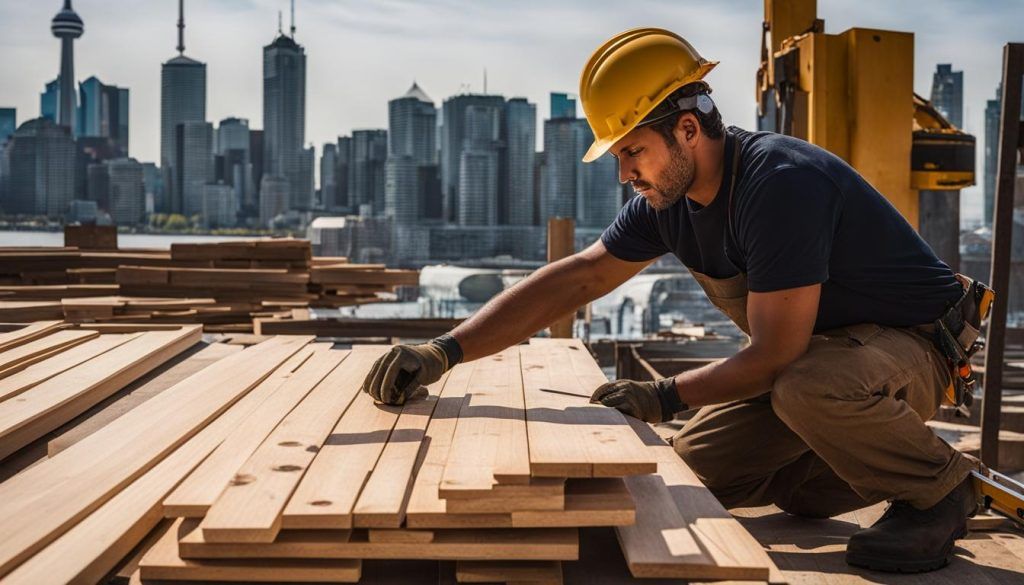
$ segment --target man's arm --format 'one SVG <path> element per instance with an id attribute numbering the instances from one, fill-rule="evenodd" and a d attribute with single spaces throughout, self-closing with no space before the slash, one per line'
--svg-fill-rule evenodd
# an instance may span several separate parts
<path id="1" fill-rule="evenodd" d="M 652 262 L 630 262 L 621 260 L 609 253 L 602 242 L 598 242 L 582 252 L 545 266 L 494 298 L 450 333 L 424 344 L 395 346 L 374 363 L 363 384 L 363 390 L 379 401 L 390 404 L 400 404 L 421 386 L 433 383 L 459 361 L 469 361 L 490 355 L 518 343 L 559 318 L 571 313 L 580 306 L 613 290 Z"/>
<path id="2" fill-rule="evenodd" d="M 751 327 L 751 345 L 731 357 L 698 369 L 684 372 L 674 377 L 650 382 L 620 380 L 603 384 L 593 394 L 592 401 L 616 408 L 627 414 L 652 423 L 669 420 L 678 410 L 751 398 L 766 392 L 783 369 L 806 352 L 815 323 L 820 295 L 820 284 L 802 287 L 763 293 L 750 292 L 747 301 L 748 321 Z"/>
<path id="3" fill-rule="evenodd" d="M 560 318 L 572 313 L 579 307 L 610 292 L 654 261 L 630 262 L 621 260 L 609 253 L 602 242 L 598 241 L 585 250 L 545 266 L 495 297 L 451 332 L 463 349 L 465 362 L 490 355 L 522 341 Z"/>
<path id="4" fill-rule="evenodd" d="M 751 344 L 727 359 L 675 375 L 675 384 L 682 402 L 691 407 L 722 403 L 755 397 L 768 391 L 775 379 L 783 369 L 806 352 L 817 316 L 821 284 L 763 293 L 750 292 L 747 303 L 748 319 L 751 330 Z"/>

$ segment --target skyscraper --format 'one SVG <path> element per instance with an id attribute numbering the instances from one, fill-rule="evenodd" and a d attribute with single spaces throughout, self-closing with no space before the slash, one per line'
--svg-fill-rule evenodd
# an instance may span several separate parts
<path id="1" fill-rule="evenodd" d="M 549 217 L 577 218 L 577 183 L 584 170 L 581 160 L 589 145 L 590 129 L 585 119 L 571 118 L 558 118 L 544 121 L 544 144 L 545 160 L 544 179 L 541 192 L 540 219 L 541 225 L 545 225 Z"/>
<path id="2" fill-rule="evenodd" d="M 169 196 L 169 212 L 181 214 L 184 210 L 182 185 L 175 180 L 182 174 L 176 169 L 180 163 L 177 157 L 181 150 L 176 141 L 179 125 L 186 122 L 206 122 L 206 65 L 184 55 L 184 31 L 183 0 L 179 0 L 178 41 L 178 55 L 163 64 L 161 74 L 161 164 L 165 177 L 165 189 Z"/>
<path id="3" fill-rule="evenodd" d="M 534 162 L 536 146 L 536 106 L 523 98 L 512 98 L 506 103 L 504 119 L 505 153 L 504 180 L 505 184 L 499 201 L 498 220 L 499 224 L 520 225 L 533 225 L 534 189 Z"/>
<path id="4" fill-rule="evenodd" d="M 15 132 L 17 127 L 16 120 L 16 108 L 0 108 L 0 149 L 8 139 Z"/>
<path id="5" fill-rule="evenodd" d="M 325 202 L 326 208 L 337 211 L 350 211 L 352 207 L 350 188 L 352 161 L 352 138 L 347 136 L 339 136 L 337 143 L 337 156 L 336 185 L 335 197 L 333 201 Z"/>
<path id="6" fill-rule="evenodd" d="M 40 108 L 41 116 L 55 122 L 57 121 L 59 107 L 60 83 L 59 77 L 45 84 L 44 90 L 40 95 Z"/>
<path id="7" fill-rule="evenodd" d="M 4 151 L 5 185 L 5 198 L 0 204 L 5 213 L 16 214 L 41 214 L 58 218 L 67 212 L 69 202 L 74 198 L 75 158 L 75 145 L 68 126 L 60 126 L 46 118 L 41 117 L 24 122 L 10 138 Z"/>
<path id="8" fill-rule="evenodd" d="M 362 205 L 369 205 L 373 215 L 384 214 L 385 186 L 385 163 L 387 158 L 388 138 L 387 129 L 366 129 L 352 131 L 351 164 L 349 171 L 349 204 L 354 211 L 359 211 Z"/>
<path id="9" fill-rule="evenodd" d="M 112 140 L 118 152 L 118 156 L 122 158 L 128 156 L 129 120 L 129 89 L 104 84 L 93 75 L 85 81 L 79 84 L 79 92 L 80 100 L 77 119 L 77 135 L 88 137 L 104 137 Z"/>
<path id="10" fill-rule="evenodd" d="M 305 171 L 312 173 L 312 164 L 307 164 L 304 147 L 306 66 L 306 57 L 303 47 L 294 41 L 294 10 L 290 37 L 279 29 L 277 37 L 263 49 L 263 114 L 264 136 L 264 173 L 286 178 L 290 186 L 289 202 L 291 206 L 308 207 L 310 195 L 307 191 L 307 185 L 311 185 L 312 177 L 304 177 Z"/>
<path id="11" fill-rule="evenodd" d="M 202 211 L 202 186 L 213 181 L 214 177 L 213 166 L 213 125 L 204 121 L 187 121 L 178 125 L 175 141 L 178 150 L 175 156 L 176 164 L 173 182 L 179 186 L 182 199 L 179 213 L 186 216 L 199 215 Z"/>
<path id="12" fill-rule="evenodd" d="M 1000 122 L 1001 83 L 996 88 L 995 99 L 987 100 L 984 115 L 984 170 L 983 193 L 983 217 L 984 225 L 991 226 L 994 214 L 994 204 Z"/>
<path id="13" fill-rule="evenodd" d="M 933 81 L 930 101 L 956 128 L 962 128 L 963 120 L 963 71 L 953 71 L 951 64 L 938 64 L 936 71 L 933 75 Z"/>
<path id="14" fill-rule="evenodd" d="M 231 117 L 221 120 L 217 129 L 215 151 L 218 161 L 216 179 L 232 188 L 234 201 L 240 206 L 255 204 L 253 173 L 250 150 L 251 142 L 249 123 L 247 119 Z"/>
<path id="15" fill-rule="evenodd" d="M 550 93 L 550 119 L 569 118 L 576 118 L 576 99 L 564 93 Z"/>
<path id="16" fill-rule="evenodd" d="M 402 225 L 414 223 L 422 219 L 426 206 L 424 200 L 429 190 L 427 183 L 433 183 L 430 171 L 420 169 L 432 169 L 436 175 L 437 150 L 436 145 L 436 108 L 429 97 L 415 82 L 404 95 L 389 101 L 388 157 L 386 169 L 384 214 Z"/>
<path id="17" fill-rule="evenodd" d="M 500 113 L 504 108 L 504 97 L 496 95 L 464 94 L 448 98 L 443 104 L 440 146 L 441 150 L 441 184 L 443 213 L 445 221 L 460 221 L 458 206 L 463 197 L 459 192 L 462 155 L 463 151 L 471 142 L 474 149 L 478 150 L 482 148 L 499 149 Z M 495 125 L 490 130 L 491 140 L 481 140 L 483 134 L 487 134 L 483 125 L 476 124 L 476 138 L 468 141 L 470 108 L 476 110 L 473 116 L 478 123 L 485 117 Z M 481 116 L 480 109 L 491 110 L 494 114 Z M 480 158 L 474 157 L 474 166 L 478 166 Z M 496 191 L 489 196 L 497 198 Z M 481 185 L 476 181 L 472 181 L 475 185 Z"/>
<path id="18" fill-rule="evenodd" d="M 65 0 L 63 8 L 53 19 L 51 25 L 52 34 L 61 40 L 61 53 L 59 106 L 57 110 L 57 123 L 74 131 L 76 108 L 74 86 L 75 81 L 74 70 L 74 55 L 73 44 L 74 40 L 82 36 L 84 29 L 83 21 L 71 7 L 71 0 Z"/>
<path id="19" fill-rule="evenodd" d="M 141 222 L 145 213 L 145 198 L 146 194 L 143 165 L 133 158 L 123 158 L 106 161 L 109 192 L 108 196 L 109 204 L 108 211 L 114 223 L 120 225 L 135 225 Z"/>
<path id="20" fill-rule="evenodd" d="M 326 209 L 336 200 L 337 186 L 338 156 L 338 148 L 336 143 L 325 143 L 322 148 L 322 152 L 320 160 L 320 182 L 318 207 Z"/>

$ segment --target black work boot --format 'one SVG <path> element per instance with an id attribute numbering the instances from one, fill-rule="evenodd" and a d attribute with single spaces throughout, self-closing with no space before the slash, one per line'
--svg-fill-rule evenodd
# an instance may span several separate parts
<path id="1" fill-rule="evenodd" d="M 894 501 L 879 520 L 873 526 L 856 532 L 848 542 L 846 560 L 847 564 L 879 571 L 909 573 L 935 570 L 945 566 L 951 556 L 955 541 L 967 534 L 966 519 L 975 515 L 977 506 L 972 477 L 968 477 L 935 505 L 925 510 L 918 510 L 905 501 Z"/>

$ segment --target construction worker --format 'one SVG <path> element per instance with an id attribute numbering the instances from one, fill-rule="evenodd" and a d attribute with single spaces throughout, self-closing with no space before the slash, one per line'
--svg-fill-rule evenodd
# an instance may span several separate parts
<path id="1" fill-rule="evenodd" d="M 680 411 L 701 407 L 672 440 L 676 451 L 726 507 L 774 505 L 793 515 L 826 518 L 890 499 L 891 504 L 881 520 L 850 538 L 846 559 L 851 564 L 887 571 L 926 571 L 945 566 L 977 503 L 969 475 L 978 465 L 940 439 L 924 424 L 937 410 L 952 379 L 948 363 L 933 341 L 934 322 L 964 297 L 964 286 L 891 204 L 843 160 L 812 144 L 783 135 L 724 127 L 704 78 L 717 63 L 703 59 L 683 38 L 663 29 L 647 28 L 622 32 L 597 49 L 582 72 L 579 97 L 596 139 L 582 160 L 590 162 L 607 153 L 618 160 L 620 182 L 629 182 L 636 192 L 596 243 L 571 257 L 549 264 L 490 301 L 451 332 L 423 345 L 397 346 L 377 362 L 363 388 L 381 402 L 397 404 L 459 362 L 478 359 L 518 343 L 583 305 L 612 291 L 665 253 L 676 254 L 717 307 L 750 336 L 750 344 L 728 359 L 654 382 L 619 380 L 596 388 L 592 400 L 652 423 L 667 421 Z"/>

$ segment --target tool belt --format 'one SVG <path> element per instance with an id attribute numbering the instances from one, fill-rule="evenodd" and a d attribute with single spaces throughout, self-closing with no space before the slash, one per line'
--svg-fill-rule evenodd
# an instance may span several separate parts
<path id="1" fill-rule="evenodd" d="M 976 382 L 970 359 L 976 352 L 984 346 L 984 341 L 979 338 L 982 322 L 988 317 L 994 298 L 994 292 L 987 285 L 958 273 L 955 278 L 964 286 L 964 291 L 959 300 L 949 306 L 946 311 L 927 328 L 931 333 L 935 345 L 946 359 L 951 373 L 951 381 L 945 392 L 945 403 L 957 409 L 962 413 L 969 414 L 966 409 L 973 403 L 973 390 Z"/>

